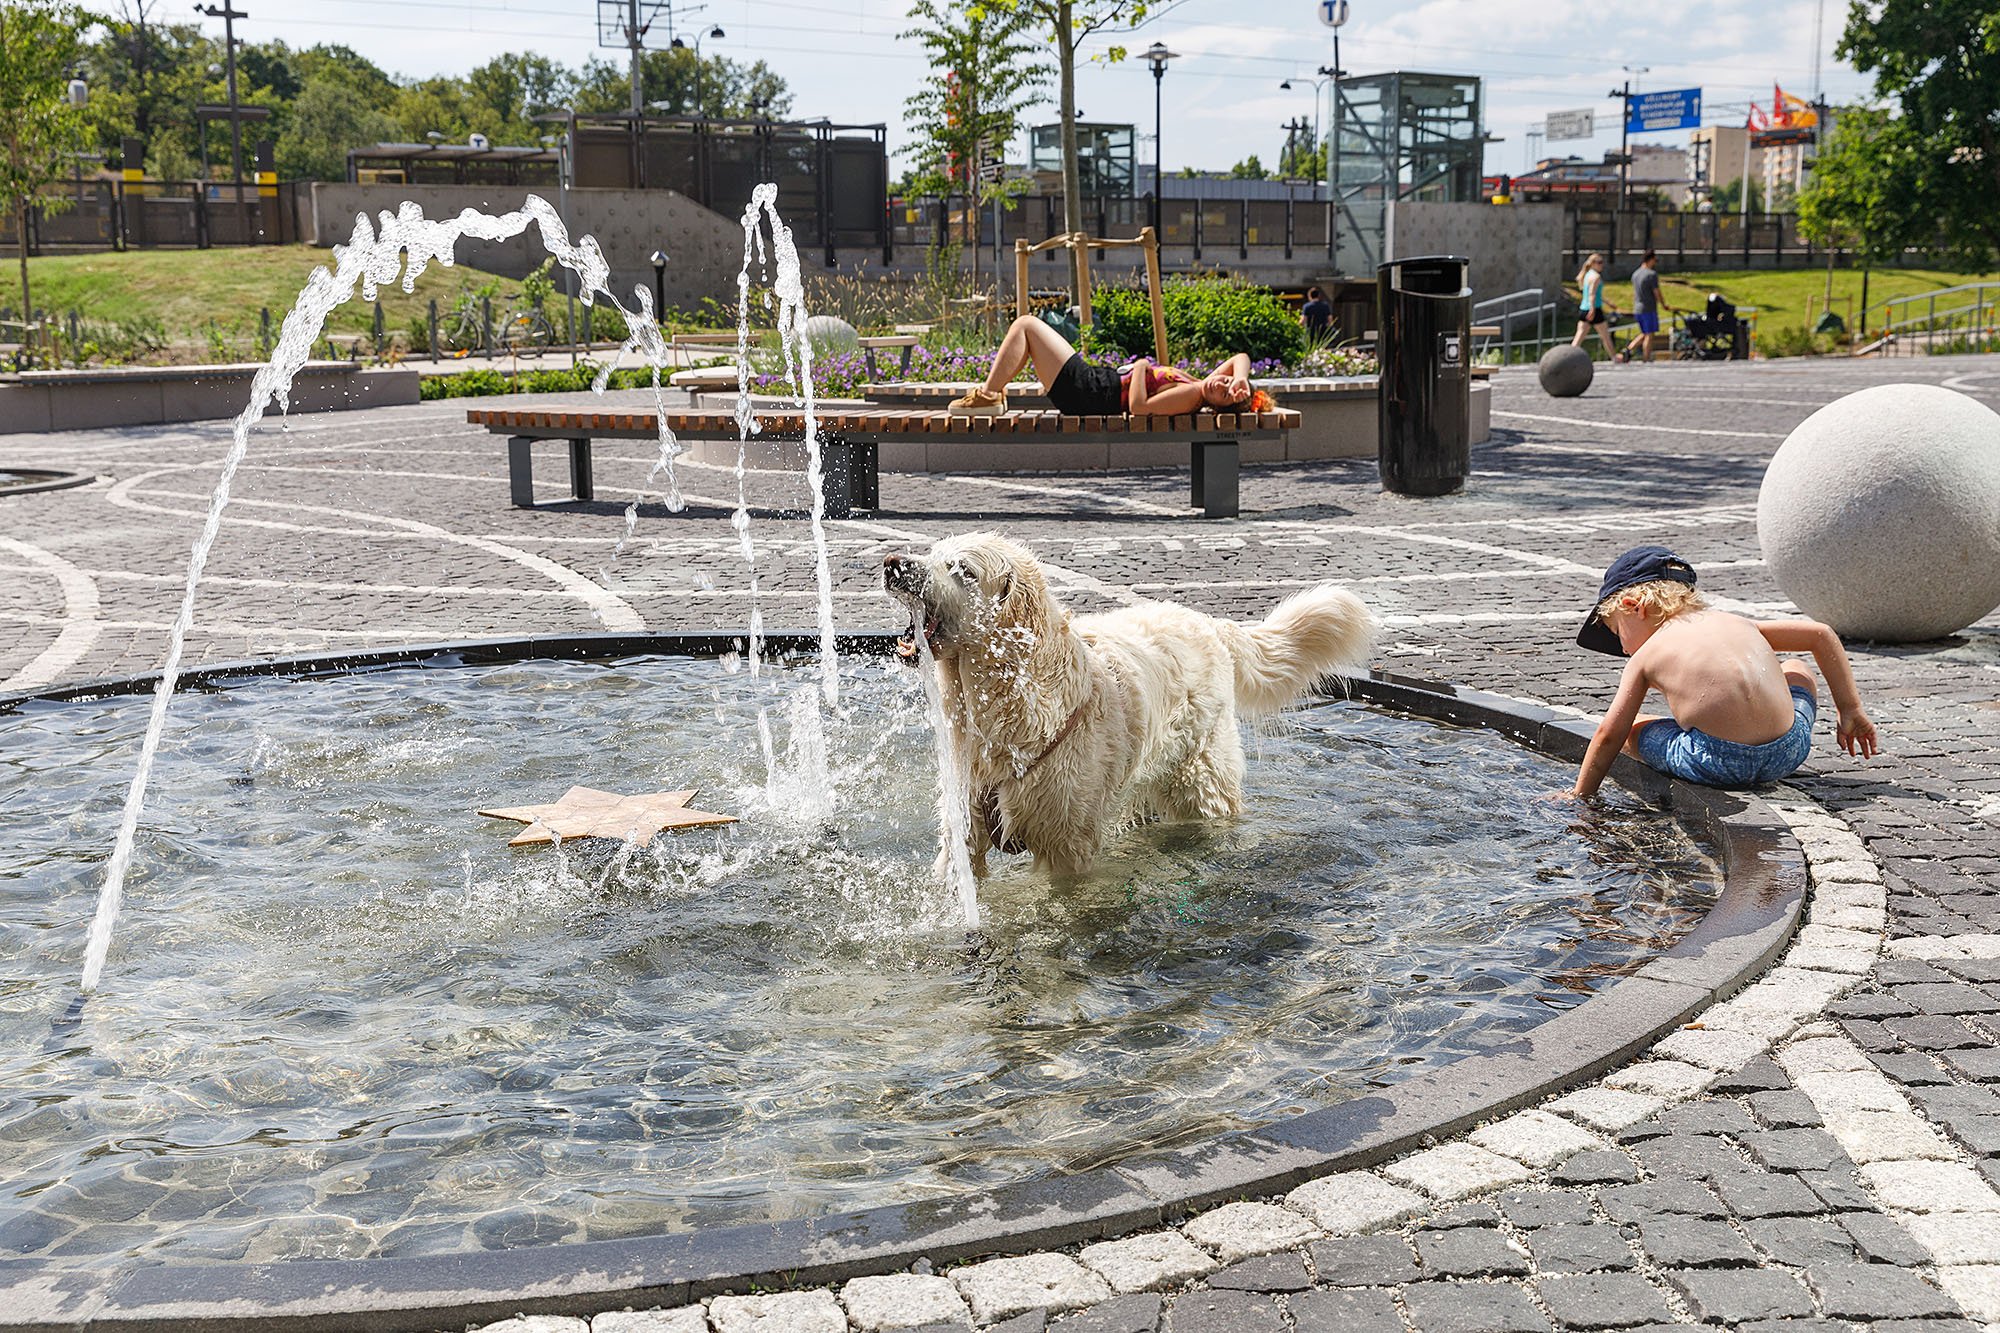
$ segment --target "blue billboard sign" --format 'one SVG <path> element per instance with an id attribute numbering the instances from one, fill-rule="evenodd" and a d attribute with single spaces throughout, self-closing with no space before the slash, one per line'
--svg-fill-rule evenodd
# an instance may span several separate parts
<path id="1" fill-rule="evenodd" d="M 1701 88 L 1633 94 L 1628 100 L 1627 133 L 1657 132 L 1699 127 L 1701 123 Z"/>

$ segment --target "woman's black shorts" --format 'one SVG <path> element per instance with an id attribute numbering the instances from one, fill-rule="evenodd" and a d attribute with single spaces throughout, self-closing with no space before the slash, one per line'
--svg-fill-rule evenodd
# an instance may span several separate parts
<path id="1" fill-rule="evenodd" d="M 1046 393 L 1053 406 L 1064 415 L 1119 415 L 1125 412 L 1123 383 L 1116 369 L 1086 362 L 1080 353 L 1073 353 L 1059 371 Z"/>
<path id="2" fill-rule="evenodd" d="M 1606 313 L 1602 310 L 1587 310 L 1580 313 L 1580 322 L 1589 325 L 1601 324 L 1606 322 Z"/>

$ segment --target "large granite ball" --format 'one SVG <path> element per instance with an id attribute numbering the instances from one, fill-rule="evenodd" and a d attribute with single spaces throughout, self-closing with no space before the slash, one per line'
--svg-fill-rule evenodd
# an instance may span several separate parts
<path id="1" fill-rule="evenodd" d="M 1545 392 L 1554 397 L 1569 397 L 1580 396 L 1588 389 L 1594 377 L 1594 367 L 1590 355 L 1580 347 L 1564 344 L 1552 348 L 1540 358 L 1538 370 L 1539 380 Z"/>
<path id="2" fill-rule="evenodd" d="M 1758 502 L 1758 532 L 1765 560 L 1781 588 L 1803 611 L 1849 637 L 1897 642 L 1925 641 L 1955 633 L 2000 606 L 2000 414 L 1971 398 L 1932 384 L 1890 384 L 1857 391 L 1826 405 L 1799 425 L 1776 452 L 1763 479 Z"/>
<path id="3" fill-rule="evenodd" d="M 855 327 L 844 320 L 831 315 L 814 315 L 808 317 L 803 326 L 803 332 L 810 343 L 815 357 L 822 358 L 854 352 L 859 346 L 859 336 Z"/>

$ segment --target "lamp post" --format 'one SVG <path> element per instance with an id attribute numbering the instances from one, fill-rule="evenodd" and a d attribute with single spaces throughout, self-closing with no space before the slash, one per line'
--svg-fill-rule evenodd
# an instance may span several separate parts
<path id="1" fill-rule="evenodd" d="M 693 110 L 696 117 L 705 119 L 702 107 L 702 68 L 700 50 L 700 44 L 704 37 L 721 40 L 726 38 L 726 33 L 720 25 L 715 25 L 705 33 L 697 35 L 692 45 L 695 58 L 695 93 Z M 677 36 L 672 40 L 671 45 L 674 49 L 690 49 L 689 43 Z"/>
<path id="2" fill-rule="evenodd" d="M 664 271 L 669 257 L 663 249 L 654 249 L 649 257 L 655 273 L 655 288 L 656 302 L 654 311 L 656 322 L 660 320 L 664 307 Z"/>
<path id="3" fill-rule="evenodd" d="M 1331 70 L 1323 66 L 1317 70 L 1320 75 L 1326 76 L 1302 81 L 1311 83 L 1315 94 L 1315 110 L 1313 132 L 1313 146 L 1316 157 L 1315 182 L 1315 197 L 1325 173 L 1325 160 L 1320 156 L 1323 144 L 1321 136 L 1321 115 L 1323 91 L 1327 84 L 1333 81 Z M 1293 90 L 1293 81 L 1288 78 L 1279 85 L 1282 90 Z"/>
<path id="4" fill-rule="evenodd" d="M 1338 222 L 1342 207 L 1340 188 L 1342 101 L 1340 84 L 1345 72 L 1340 57 L 1340 30 L 1350 16 L 1347 0 L 1322 0 L 1318 7 L 1322 23 L 1333 29 L 1333 68 L 1318 67 L 1317 74 L 1332 78 L 1334 100 L 1331 121 L 1331 146 L 1329 152 L 1329 204 L 1327 218 L 1327 237 L 1328 257 L 1337 273 L 1339 268 L 1338 251 Z"/>
<path id="5" fill-rule="evenodd" d="M 1156 121 L 1154 141 L 1155 145 L 1155 177 L 1153 194 L 1151 224 L 1157 237 L 1161 229 L 1161 201 L 1163 193 L 1163 179 L 1161 141 L 1162 115 L 1162 85 L 1167 62 L 1179 56 L 1157 40 L 1145 53 L 1155 79 L 1156 97 L 1155 101 Z"/>

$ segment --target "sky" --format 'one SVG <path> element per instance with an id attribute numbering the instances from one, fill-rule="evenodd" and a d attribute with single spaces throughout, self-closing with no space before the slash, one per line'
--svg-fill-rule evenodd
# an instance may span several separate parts
<path id="1" fill-rule="evenodd" d="M 1832 102 L 1863 99 L 1871 82 L 1834 57 L 1846 0 L 1683 0 L 1673 7 L 1601 0 L 1351 0 L 1350 18 L 1340 32 L 1342 65 L 1351 76 L 1405 69 L 1482 77 L 1487 130 L 1503 141 L 1488 148 L 1488 172 L 1524 170 L 1533 144 L 1526 132 L 1551 111 L 1595 109 L 1599 136 L 1541 148 L 1593 159 L 1618 145 L 1618 102 L 1606 93 L 1631 77 L 1637 91 L 1702 87 L 1707 124 L 1742 124 L 1750 100 L 1768 105 L 1774 81 L 1802 97 L 1814 93 L 1816 16 L 1823 12 L 1817 76 Z M 1140 29 L 1094 38 L 1085 49 L 1101 56 L 1077 72 L 1077 105 L 1087 120 L 1135 122 L 1142 136 L 1142 160 L 1152 157 L 1153 79 L 1143 59 L 1108 64 L 1100 54 L 1115 41 L 1136 53 L 1158 40 L 1180 54 L 1166 74 L 1162 132 L 1165 167 L 1225 168 L 1253 153 L 1273 167 L 1291 117 L 1314 118 L 1313 71 L 1333 64 L 1332 30 L 1320 24 L 1314 0 L 1163 0 Z M 908 0 L 710 0 L 673 6 L 672 26 L 688 36 L 721 26 L 723 38 L 704 37 L 702 51 L 768 63 L 793 89 L 795 116 L 846 123 L 887 123 L 891 156 L 903 166 L 903 102 L 929 72 L 915 43 L 901 40 Z M 398 76 L 461 74 L 503 52 L 533 50 L 575 67 L 594 54 L 624 59 L 597 46 L 597 0 L 240 0 L 249 17 L 237 26 L 245 40 L 281 39 L 296 46 L 343 42 Z M 1682 146 L 1683 132 L 1638 136 L 1636 142 Z M 1029 123 L 1054 118 L 1053 104 L 1029 113 Z M 1330 121 L 1331 106 L 1321 98 L 1319 121 Z M 1026 157 L 1018 140 L 1010 159 Z"/>

